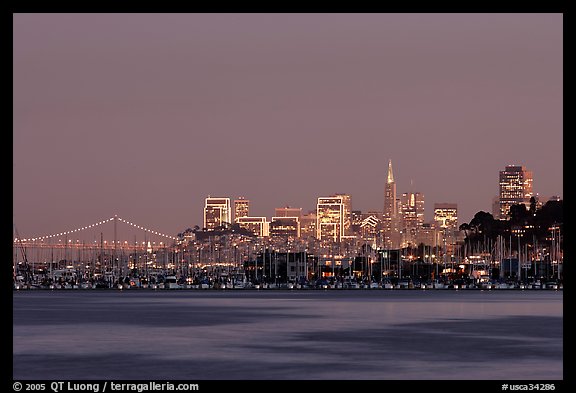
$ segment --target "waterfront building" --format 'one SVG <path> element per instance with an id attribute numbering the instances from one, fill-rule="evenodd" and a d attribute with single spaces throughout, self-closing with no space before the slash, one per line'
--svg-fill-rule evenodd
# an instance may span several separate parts
<path id="1" fill-rule="evenodd" d="M 503 220 L 509 219 L 509 213 L 511 205 L 524 204 L 528 210 L 530 207 L 530 199 L 533 195 L 533 176 L 532 172 L 527 170 L 524 166 L 512 165 L 507 165 L 504 170 L 499 172 L 499 208 L 499 218 Z"/>
<path id="2" fill-rule="evenodd" d="M 230 198 L 218 198 L 209 196 L 205 200 L 203 227 L 207 230 L 213 230 L 220 226 L 232 223 L 231 222 L 231 213 Z"/>

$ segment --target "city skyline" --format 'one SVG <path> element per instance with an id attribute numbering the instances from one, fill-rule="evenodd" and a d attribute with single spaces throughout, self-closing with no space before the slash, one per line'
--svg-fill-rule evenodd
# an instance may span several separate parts
<path id="1" fill-rule="evenodd" d="M 250 216 L 272 216 L 275 208 L 287 206 L 313 211 L 318 197 L 342 193 L 351 195 L 352 210 L 382 210 L 388 162 L 393 161 L 396 194 L 419 192 L 425 196 L 425 222 L 431 221 L 434 203 L 457 203 L 460 223 L 469 222 L 477 211 L 492 212 L 492 198 L 498 195 L 498 173 L 507 165 L 521 165 L 533 172 L 533 191 L 545 198 L 562 194 L 562 14 L 13 14 L 13 221 L 24 237 L 39 236 L 80 226 L 115 214 L 171 234 L 202 224 L 204 199 L 208 196 L 250 199 Z"/>

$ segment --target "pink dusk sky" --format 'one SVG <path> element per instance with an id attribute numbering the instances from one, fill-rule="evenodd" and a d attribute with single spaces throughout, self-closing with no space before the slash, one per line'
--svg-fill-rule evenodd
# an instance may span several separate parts
<path id="1" fill-rule="evenodd" d="M 24 238 L 71 230 L 117 215 L 138 224 L 173 235 L 195 225 L 202 226 L 202 212 L 206 196 L 237 198 L 242 195 L 251 201 L 251 215 L 272 217 L 277 206 L 302 207 L 304 212 L 315 209 L 317 197 L 341 193 L 351 194 L 353 210 L 382 210 L 388 160 L 392 160 L 398 194 L 411 191 L 425 194 L 426 221 L 432 218 L 433 203 L 458 203 L 459 224 L 467 222 L 480 210 L 491 212 L 492 199 L 498 194 L 498 176 L 507 164 L 523 165 L 534 174 L 534 191 L 544 198 L 563 195 L 563 15 L 559 13 L 408 13 L 312 13 L 308 14 L 194 13 L 45 14 L 17 13 L 13 15 L 13 222 Z"/>

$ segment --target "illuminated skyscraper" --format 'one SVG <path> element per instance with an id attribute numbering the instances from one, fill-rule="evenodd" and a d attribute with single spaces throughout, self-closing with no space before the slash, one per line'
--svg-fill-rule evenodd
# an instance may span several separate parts
<path id="1" fill-rule="evenodd" d="M 402 245 L 406 246 L 409 244 L 416 244 L 418 232 L 424 222 L 424 197 L 422 193 L 416 192 L 410 192 L 408 193 L 403 193 L 402 196 L 400 206 L 400 213 L 402 232 Z"/>
<path id="2" fill-rule="evenodd" d="M 299 217 L 281 216 L 283 217 L 272 217 L 269 227 L 269 235 L 274 238 L 290 238 L 288 237 L 296 238 L 300 238 L 300 226 Z"/>
<path id="3" fill-rule="evenodd" d="M 304 238 L 313 238 L 317 236 L 316 229 L 316 224 L 317 220 L 316 211 L 309 211 L 308 213 L 302 214 L 300 222 L 300 227 L 301 229 L 300 236 Z"/>
<path id="4" fill-rule="evenodd" d="M 445 229 L 458 230 L 458 212 L 456 203 L 434 203 L 434 221 L 436 222 L 436 226 L 441 229 Z"/>
<path id="5" fill-rule="evenodd" d="M 342 202 L 344 206 L 343 213 L 343 236 L 351 236 L 351 227 L 352 219 L 351 214 L 352 210 L 351 197 L 349 194 L 338 193 L 333 196 L 342 197 Z"/>
<path id="6" fill-rule="evenodd" d="M 401 215 L 404 228 L 418 228 L 423 224 L 424 220 L 424 195 L 419 192 L 411 192 L 409 193 L 403 193 L 401 203 Z"/>
<path id="7" fill-rule="evenodd" d="M 383 218 L 383 222 L 384 246 L 388 248 L 394 248 L 399 246 L 398 235 L 397 220 L 398 216 L 397 211 L 396 185 L 393 174 L 391 160 L 389 160 L 387 178 L 385 188 Z"/>
<path id="8" fill-rule="evenodd" d="M 363 220 L 360 225 L 360 235 L 363 240 L 371 239 L 375 240 L 377 236 L 379 227 L 381 220 L 375 215 L 370 215 Z"/>
<path id="9" fill-rule="evenodd" d="M 296 217 L 300 220 L 302 216 L 302 208 L 295 208 L 287 206 L 285 207 L 279 208 L 275 208 L 275 217 Z"/>
<path id="10" fill-rule="evenodd" d="M 234 218 L 235 222 L 238 222 L 238 218 L 244 217 L 248 217 L 249 215 L 249 207 L 250 201 L 241 196 L 238 199 L 234 200 Z"/>
<path id="11" fill-rule="evenodd" d="M 431 247 L 441 243 L 438 237 L 438 232 L 435 224 L 427 223 L 423 223 L 417 234 L 416 241 L 418 245 L 422 243 L 426 246 L 430 246 Z"/>
<path id="12" fill-rule="evenodd" d="M 452 255 L 456 249 L 456 244 L 459 238 L 458 217 L 457 203 L 434 203 L 434 219 L 438 237 L 438 244 L 443 245 L 442 252 L 444 256 Z"/>
<path id="13" fill-rule="evenodd" d="M 344 224 L 345 204 L 344 197 L 340 196 L 332 196 L 330 197 L 319 197 L 317 202 L 316 225 L 316 235 L 317 239 L 322 240 L 332 239 L 334 241 L 340 241 L 344 234 Z"/>
<path id="14" fill-rule="evenodd" d="M 204 214 L 204 223 L 203 227 L 208 230 L 213 230 L 217 227 L 222 225 L 225 223 L 231 223 L 231 213 L 230 198 L 221 198 L 207 197 L 205 201 Z"/>
<path id="15" fill-rule="evenodd" d="M 500 191 L 499 195 L 500 219 L 508 219 L 510 207 L 517 204 L 524 204 L 528 210 L 530 206 L 530 199 L 533 195 L 533 179 L 532 172 L 527 170 L 524 166 L 509 165 L 505 167 L 505 170 L 499 172 L 499 185 Z"/>
<path id="16" fill-rule="evenodd" d="M 250 231 L 255 235 L 261 237 L 265 237 L 269 235 L 269 223 L 265 217 L 252 217 L 246 216 L 244 217 L 238 217 L 236 220 L 240 227 L 246 229 Z"/>

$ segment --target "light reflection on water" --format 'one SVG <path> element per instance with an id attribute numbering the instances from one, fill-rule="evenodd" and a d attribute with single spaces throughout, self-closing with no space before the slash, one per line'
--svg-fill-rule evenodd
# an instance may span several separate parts
<path id="1" fill-rule="evenodd" d="M 422 291 L 415 290 L 295 291 L 100 291 L 89 291 L 31 291 L 14 293 L 13 354 L 15 379 L 184 379 L 188 380 L 339 379 L 484 379 L 561 380 L 563 373 L 562 291 L 454 291 L 450 290 Z"/>

